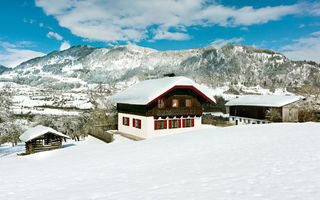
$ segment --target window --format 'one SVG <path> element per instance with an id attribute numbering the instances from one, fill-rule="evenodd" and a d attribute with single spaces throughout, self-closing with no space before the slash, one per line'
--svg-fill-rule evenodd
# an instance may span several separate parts
<path id="1" fill-rule="evenodd" d="M 50 146 L 50 142 L 51 143 L 49 138 L 45 138 L 43 141 L 43 146 Z"/>
<path id="2" fill-rule="evenodd" d="M 129 118 L 127 117 L 123 117 L 123 125 L 129 126 L 130 122 L 129 123 Z"/>
<path id="3" fill-rule="evenodd" d="M 154 128 L 156 130 L 163 129 L 167 129 L 167 120 L 155 120 L 154 123 L 155 121 Z"/>
<path id="4" fill-rule="evenodd" d="M 191 107 L 192 103 L 191 98 L 187 98 L 186 100 L 185 98 L 185 107 Z"/>
<path id="5" fill-rule="evenodd" d="M 188 127 L 194 127 L 194 119 L 183 119 L 182 122 L 182 126 L 183 128 Z"/>
<path id="6" fill-rule="evenodd" d="M 137 119 L 133 119 L 133 127 L 141 129 L 141 120 Z"/>
<path id="7" fill-rule="evenodd" d="M 172 120 L 172 128 L 178 128 L 178 120 Z"/>
<path id="8" fill-rule="evenodd" d="M 186 119 L 186 127 L 191 127 L 191 119 Z"/>
<path id="9" fill-rule="evenodd" d="M 158 99 L 158 108 L 162 109 L 166 107 L 165 106 L 164 99 Z"/>
<path id="10" fill-rule="evenodd" d="M 181 128 L 181 119 L 178 119 L 174 120 L 169 120 L 169 129 L 176 128 Z"/>
<path id="11" fill-rule="evenodd" d="M 179 107 L 179 100 L 177 99 L 172 99 L 172 107 L 175 108 Z"/>

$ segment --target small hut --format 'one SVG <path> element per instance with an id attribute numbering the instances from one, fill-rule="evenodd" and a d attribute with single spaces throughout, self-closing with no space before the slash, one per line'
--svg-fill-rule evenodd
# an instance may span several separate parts
<path id="1" fill-rule="evenodd" d="M 50 150 L 57 149 L 62 147 L 62 140 L 65 138 L 70 139 L 70 137 L 51 128 L 40 125 L 37 126 L 29 129 L 25 132 L 19 137 L 20 140 L 25 142 L 26 152 L 24 153 L 28 154 L 40 152 Z"/>

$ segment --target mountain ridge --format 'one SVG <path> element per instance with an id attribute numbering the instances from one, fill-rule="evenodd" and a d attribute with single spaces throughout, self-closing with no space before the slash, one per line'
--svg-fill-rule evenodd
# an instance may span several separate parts
<path id="1" fill-rule="evenodd" d="M 32 59 L 22 63 L 10 71 L 4 73 L 6 76 L 0 76 L 0 80 L 5 81 L 12 81 L 21 84 L 36 86 L 50 87 L 58 89 L 68 89 L 94 83 L 102 83 L 111 84 L 133 80 L 144 80 L 150 78 L 156 78 L 168 73 L 173 73 L 191 78 L 198 82 L 213 88 L 226 85 L 230 86 L 240 84 L 247 86 L 253 86 L 258 85 L 262 87 L 271 89 L 278 88 L 289 88 L 300 87 L 304 85 L 313 85 L 320 86 L 320 64 L 310 61 L 293 61 L 285 57 L 283 54 L 266 49 L 261 49 L 249 46 L 239 45 L 227 45 L 220 47 L 215 47 L 211 46 L 192 49 L 160 51 L 135 45 L 125 45 L 108 48 L 96 47 L 85 45 L 78 45 L 63 51 L 53 51 L 45 56 Z"/>
<path id="2" fill-rule="evenodd" d="M 0 64 L 0 75 L 5 72 L 8 71 L 12 70 L 11 69 L 11 68 L 6 67 Z"/>

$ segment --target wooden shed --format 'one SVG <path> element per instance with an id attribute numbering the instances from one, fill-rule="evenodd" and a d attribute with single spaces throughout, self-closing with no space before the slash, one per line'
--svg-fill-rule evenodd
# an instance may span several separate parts
<path id="1" fill-rule="evenodd" d="M 298 108 L 297 103 L 305 97 L 299 96 L 291 96 L 269 95 L 244 95 L 229 101 L 226 105 L 226 111 L 230 116 L 230 122 L 237 124 L 244 124 L 267 123 L 266 115 L 269 110 L 273 109 L 277 111 L 281 117 L 281 122 L 298 122 L 298 113 L 299 109 Z"/>
<path id="2" fill-rule="evenodd" d="M 64 138 L 70 139 L 70 137 L 51 128 L 40 125 L 37 126 L 29 129 L 25 132 L 19 137 L 20 140 L 25 142 L 26 154 L 28 154 L 40 152 L 50 150 L 57 149 L 62 147 L 62 142 Z"/>

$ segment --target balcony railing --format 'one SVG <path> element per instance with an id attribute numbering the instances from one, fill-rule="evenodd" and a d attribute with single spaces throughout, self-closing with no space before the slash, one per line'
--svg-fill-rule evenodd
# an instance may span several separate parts
<path id="1" fill-rule="evenodd" d="M 202 107 L 194 107 L 190 108 L 173 108 L 157 109 L 153 109 L 150 114 L 154 116 L 174 116 L 191 115 L 202 115 Z"/>

